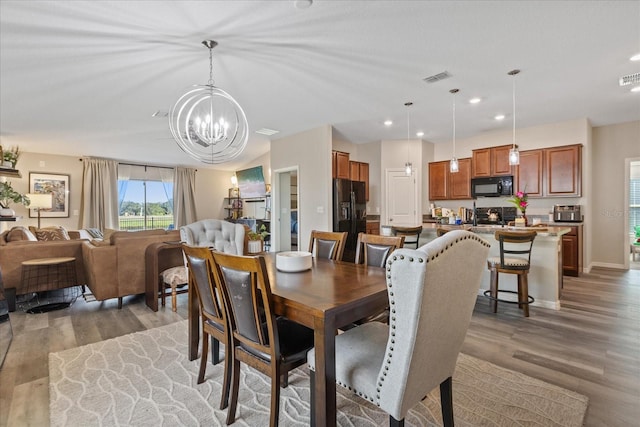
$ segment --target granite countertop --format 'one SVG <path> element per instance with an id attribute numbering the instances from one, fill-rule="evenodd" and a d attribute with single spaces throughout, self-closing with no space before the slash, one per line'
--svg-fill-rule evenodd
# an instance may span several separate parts
<path id="1" fill-rule="evenodd" d="M 423 223 L 423 231 L 430 234 L 435 232 L 437 228 L 443 228 L 449 230 L 461 229 L 480 234 L 494 234 L 496 230 L 519 231 L 537 231 L 540 236 L 560 236 L 570 232 L 569 228 L 565 226 L 526 227 L 514 227 L 495 225 L 483 225 L 473 226 L 468 224 L 462 225 L 449 225 L 429 223 Z"/>

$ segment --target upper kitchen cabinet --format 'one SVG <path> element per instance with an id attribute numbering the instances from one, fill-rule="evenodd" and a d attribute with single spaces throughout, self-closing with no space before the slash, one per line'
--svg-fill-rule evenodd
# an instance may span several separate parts
<path id="1" fill-rule="evenodd" d="M 471 199 L 471 187 L 470 183 L 472 166 L 472 158 L 464 158 L 462 159 L 458 159 L 459 167 L 459 171 L 456 173 L 449 173 L 449 199 Z"/>
<path id="2" fill-rule="evenodd" d="M 436 200 L 461 199 L 471 199 L 471 194 L 470 183 L 472 164 L 472 158 L 466 158 L 462 159 L 458 159 L 459 163 L 459 172 L 450 174 L 449 169 L 450 161 L 445 161 L 433 162 L 429 163 L 429 200 Z"/>
<path id="3" fill-rule="evenodd" d="M 333 178 L 337 178 L 350 179 L 349 153 L 337 151 L 332 151 L 332 174 Z"/>
<path id="4" fill-rule="evenodd" d="M 519 161 L 519 165 L 516 169 L 515 181 L 514 186 L 514 191 L 524 191 L 531 197 L 543 197 L 543 173 L 544 149 L 537 149 L 535 150 L 520 151 Z"/>
<path id="5" fill-rule="evenodd" d="M 513 171 L 508 158 L 512 145 L 505 145 L 494 147 L 472 150 L 472 177 L 483 177 L 507 175 L 512 175 Z"/>
<path id="6" fill-rule="evenodd" d="M 448 199 L 448 191 L 449 161 L 440 161 L 438 162 L 433 162 L 429 163 L 429 200 L 444 200 Z"/>
<path id="7" fill-rule="evenodd" d="M 349 161 L 350 179 L 353 181 L 360 181 L 365 183 L 365 195 L 367 202 L 369 199 L 369 165 L 368 163 L 353 161 Z"/>
<path id="8" fill-rule="evenodd" d="M 544 166 L 546 182 L 545 185 L 545 196 L 577 197 L 581 197 L 581 145 L 572 145 L 548 148 L 544 149 Z"/>

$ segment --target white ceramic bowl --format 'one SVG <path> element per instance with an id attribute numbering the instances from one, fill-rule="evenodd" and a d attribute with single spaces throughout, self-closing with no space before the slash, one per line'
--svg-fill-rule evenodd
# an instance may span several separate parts
<path id="1" fill-rule="evenodd" d="M 312 255 L 310 252 L 298 251 L 292 251 L 288 252 L 276 253 L 276 268 L 281 271 L 286 272 L 299 272 L 309 270 L 312 266 Z"/>

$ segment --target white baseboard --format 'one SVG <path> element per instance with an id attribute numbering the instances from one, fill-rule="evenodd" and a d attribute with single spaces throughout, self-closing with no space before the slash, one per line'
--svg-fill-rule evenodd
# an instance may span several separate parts
<path id="1" fill-rule="evenodd" d="M 612 269 L 616 269 L 625 270 L 625 268 L 624 264 L 614 263 L 591 262 L 588 267 L 587 273 L 591 272 L 591 269 L 595 267 L 599 267 Z"/>

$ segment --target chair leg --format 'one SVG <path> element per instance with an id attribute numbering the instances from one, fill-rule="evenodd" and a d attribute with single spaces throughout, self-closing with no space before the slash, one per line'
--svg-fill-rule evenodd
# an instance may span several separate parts
<path id="1" fill-rule="evenodd" d="M 177 287 L 175 286 L 171 286 L 171 292 L 172 310 L 173 312 L 177 312 Z"/>
<path id="2" fill-rule="evenodd" d="M 523 306 L 524 317 L 529 317 L 528 291 L 528 274 L 524 274 L 519 276 L 519 288 L 521 288 L 522 296 L 521 301 L 526 302 Z"/>
<path id="3" fill-rule="evenodd" d="M 444 427 L 453 427 L 454 425 L 453 405 L 452 400 L 452 377 L 449 377 L 440 384 L 441 406 Z"/>
<path id="4" fill-rule="evenodd" d="M 118 309 L 122 309 L 123 299 L 123 297 L 118 297 Z"/>
<path id="5" fill-rule="evenodd" d="M 159 286 L 161 298 L 161 305 L 163 308 L 166 304 L 165 291 L 165 284 L 163 280 L 161 275 L 159 281 Z"/>
<path id="6" fill-rule="evenodd" d="M 280 381 L 281 375 L 278 368 L 276 372 L 272 379 L 271 390 L 270 427 L 278 427 L 279 413 L 280 388 L 281 384 Z"/>
<path id="7" fill-rule="evenodd" d="M 231 381 L 232 365 L 232 351 L 229 346 L 230 345 L 225 345 L 224 370 L 224 378 L 222 388 L 222 392 L 220 408 L 222 410 L 228 407 L 229 403 L 229 391 Z M 230 341 L 228 338 L 228 342 Z"/>
<path id="8" fill-rule="evenodd" d="M 285 372 L 280 375 L 280 384 L 282 388 L 287 388 L 288 384 L 288 372 Z"/>
<path id="9" fill-rule="evenodd" d="M 199 373 L 197 383 L 200 384 L 205 381 L 204 379 L 206 368 L 208 352 L 208 345 L 209 341 L 208 338 L 208 334 L 204 330 L 204 325 L 202 325 L 203 333 L 202 331 L 203 337 L 203 345 Z"/>
<path id="10" fill-rule="evenodd" d="M 496 269 L 492 268 L 490 271 L 490 294 L 492 298 L 490 301 L 491 310 L 495 313 L 497 312 L 497 308 L 498 286 L 498 273 Z"/>
<path id="11" fill-rule="evenodd" d="M 212 358 L 212 362 L 213 366 L 218 364 L 220 360 L 219 353 L 219 340 L 211 336 L 212 349 L 211 350 Z"/>
<path id="12" fill-rule="evenodd" d="M 392 427 L 404 427 L 404 418 L 401 420 L 396 420 L 394 417 L 390 416 L 389 417 L 389 426 Z"/>
<path id="13" fill-rule="evenodd" d="M 310 426 L 315 427 L 315 371 L 311 370 L 309 371 L 310 391 Z"/>
<path id="14" fill-rule="evenodd" d="M 231 382 L 230 399 L 227 415 L 226 424 L 229 425 L 235 422 L 235 417 L 237 405 L 239 382 L 240 372 L 240 362 L 234 357 L 233 359 L 232 378 Z"/>

